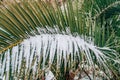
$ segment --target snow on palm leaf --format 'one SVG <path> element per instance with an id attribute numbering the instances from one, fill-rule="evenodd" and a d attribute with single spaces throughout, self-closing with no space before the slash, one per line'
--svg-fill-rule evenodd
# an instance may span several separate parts
<path id="1" fill-rule="evenodd" d="M 95 63 L 95 59 L 98 63 L 98 65 L 100 65 L 106 69 L 107 72 L 109 72 L 109 68 L 107 66 L 107 59 L 108 59 L 112 58 L 107 56 L 106 55 L 105 51 L 111 51 L 111 54 L 116 56 L 111 49 L 103 47 L 103 48 L 96 47 L 90 39 L 91 38 L 83 38 L 78 35 L 74 36 L 66 29 L 66 30 L 68 33 L 63 32 L 61 33 L 60 34 L 58 30 L 55 31 L 55 29 L 50 29 L 46 30 L 49 32 L 48 34 L 45 29 L 40 29 L 42 33 L 39 34 L 41 35 L 37 35 L 33 37 L 31 36 L 30 38 L 26 39 L 20 44 L 16 46 L 11 49 L 7 50 L 5 53 L 0 55 L 1 62 L 0 63 L 0 69 L 1 70 L 0 74 L 2 78 L 5 74 L 7 76 L 6 79 L 7 79 L 10 74 L 9 75 L 9 70 L 11 70 L 11 73 L 14 74 L 14 78 L 15 76 L 17 77 L 21 75 L 22 73 L 23 72 L 26 76 L 32 69 L 33 74 L 33 78 L 35 77 L 36 73 L 39 73 L 38 69 L 45 70 L 48 68 L 49 69 L 51 69 L 51 67 L 54 63 L 56 68 L 58 71 L 63 63 L 64 63 L 65 72 L 67 67 L 68 68 L 75 67 L 76 64 L 79 64 L 84 61 L 90 66 L 92 66 L 94 69 Z M 50 35 L 50 32 L 56 32 L 51 34 Z M 58 32 L 57 34 L 54 33 Z M 108 53 L 107 55 L 109 55 Z"/>

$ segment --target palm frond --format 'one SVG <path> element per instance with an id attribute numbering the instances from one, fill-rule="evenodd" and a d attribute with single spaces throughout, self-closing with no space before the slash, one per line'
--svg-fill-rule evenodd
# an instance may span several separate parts
<path id="1" fill-rule="evenodd" d="M 7 80 L 10 73 L 11 75 L 12 76 L 17 77 L 19 80 L 18 76 L 19 77 L 24 75 L 20 72 L 24 71 L 23 72 L 25 76 L 28 76 L 28 72 L 29 73 L 33 74 L 33 80 L 38 72 L 38 69 L 45 71 L 48 67 L 50 71 L 52 68 L 53 67 L 58 71 L 60 71 L 61 65 L 65 64 L 64 65 L 64 71 L 66 72 L 67 69 L 75 68 L 76 66 L 83 62 L 83 63 L 88 65 L 94 68 L 95 70 L 95 65 L 98 65 L 100 70 L 105 70 L 105 73 L 111 75 L 111 72 L 108 66 L 108 61 L 110 61 L 111 60 L 116 62 L 117 60 L 117 55 L 114 51 L 110 49 L 105 47 L 101 48 L 96 46 L 94 46 L 93 42 L 92 42 L 88 39 L 86 39 L 86 41 L 81 37 L 77 35 L 78 36 L 74 36 L 70 34 L 40 34 L 42 35 L 37 35 L 28 39 L 26 39 L 20 44 L 4 52 L 5 53 L 1 55 L 1 74 L 2 78 L 5 74 Z M 54 31 L 54 30 L 55 29 L 51 30 Z M 78 63 L 76 62 L 77 60 L 78 62 Z M 54 64 L 56 66 L 53 66 Z M 23 64 L 24 62 L 24 66 Z M 87 42 L 88 41 L 90 42 Z M 97 61 L 94 61 L 95 60 Z M 33 72 L 30 72 L 31 71 Z M 13 74 L 15 75 L 12 75 Z"/>
<path id="2" fill-rule="evenodd" d="M 109 18 L 110 16 L 118 14 L 119 16 L 120 8 L 120 1 L 118 0 L 108 0 L 110 1 L 106 0 L 104 0 L 98 1 L 100 0 L 95 0 L 95 5 L 93 5 L 97 8 L 94 8 L 96 13 L 94 17 L 95 17 L 96 20 L 98 17 L 105 16 L 105 18 Z"/>
<path id="3" fill-rule="evenodd" d="M 112 0 L 100 0 L 102 1 L 97 0 L 93 0 L 93 2 L 86 0 L 84 0 L 80 6 L 79 7 L 79 3 L 77 0 L 75 3 L 70 0 L 63 4 L 62 8 L 56 3 L 54 8 L 50 3 L 49 3 L 41 1 L 29 1 L 25 0 L 27 1 L 21 1 L 20 3 L 14 2 L 15 3 L 7 2 L 0 7 L 0 71 L 0 75 L 3 79 L 4 76 L 6 80 L 11 79 L 32 79 L 41 78 L 44 74 L 45 70 L 47 70 L 51 73 L 55 75 L 55 77 L 61 77 L 60 74 L 65 75 L 66 72 L 71 69 L 77 69 L 79 65 L 80 69 L 87 69 L 92 67 L 93 73 L 94 75 L 94 71 L 96 74 L 96 67 L 94 66 L 97 66 L 99 70 L 104 72 L 105 75 L 106 73 L 106 77 L 110 77 L 113 72 L 114 75 L 115 71 L 113 67 L 113 65 L 115 68 L 119 66 L 120 65 L 114 66 L 115 65 L 120 63 L 119 62 L 119 58 L 116 48 L 114 51 L 114 48 L 108 48 L 111 46 L 114 46 L 116 41 L 112 39 L 116 37 L 116 32 L 115 34 L 114 28 L 110 28 L 109 23 L 110 25 L 112 20 L 112 25 L 117 26 L 114 24 L 115 22 L 119 23 L 119 16 L 112 16 L 115 17 L 111 19 L 106 21 L 105 17 L 99 17 L 98 16 L 100 16 L 107 11 L 111 10 L 113 6 L 114 7 L 116 8 L 115 3 L 118 7 L 120 1 Z M 92 17 L 96 16 L 96 15 L 99 15 L 96 17 L 100 18 L 99 21 L 95 19 Z M 104 1 L 105 2 L 103 6 L 98 4 Z M 109 44 L 110 46 L 104 47 Z M 88 68 L 85 67 L 87 64 Z M 117 38 L 115 40 L 119 41 Z M 110 45 L 112 43 L 113 41 L 113 45 Z M 115 19 L 114 22 L 112 19 Z M 76 2 L 76 6 L 74 5 Z M 98 6 L 97 8 L 95 7 Z"/>

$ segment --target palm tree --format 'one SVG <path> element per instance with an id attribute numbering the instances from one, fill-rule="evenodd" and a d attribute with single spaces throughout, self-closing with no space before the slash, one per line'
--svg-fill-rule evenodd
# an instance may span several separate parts
<path id="1" fill-rule="evenodd" d="M 28 0 L 19 2 L 18 4 L 15 0 L 15 3 L 9 2 L 2 3 L 0 9 L 0 79 L 11 80 L 27 79 L 34 80 L 45 80 L 43 79 L 50 80 L 54 79 L 61 80 L 66 80 L 81 79 L 81 80 L 86 78 L 95 80 L 100 78 L 105 79 L 110 79 L 114 78 L 119 79 L 120 71 L 120 55 L 119 57 L 120 48 L 119 43 L 120 45 L 120 14 L 119 16 L 120 8 L 120 0 L 74 0 L 76 1 L 69 0 L 62 4 L 62 6 L 58 6 L 57 0 L 53 7 L 50 2 L 36 1 L 26 1 Z"/>

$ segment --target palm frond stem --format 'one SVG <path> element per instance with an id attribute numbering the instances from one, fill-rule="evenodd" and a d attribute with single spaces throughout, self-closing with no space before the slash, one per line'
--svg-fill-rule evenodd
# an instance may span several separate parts
<path id="1" fill-rule="evenodd" d="M 102 14 L 111 8 L 115 6 L 120 4 L 120 1 L 117 1 L 109 5 L 105 8 L 99 13 L 94 16 L 94 19 L 96 19 Z"/>
<path id="2" fill-rule="evenodd" d="M 6 47 L 1 50 L 0 49 L 0 54 L 1 54 L 7 50 L 10 49 L 15 46 L 21 43 L 23 40 L 21 40 L 15 43 L 13 43 L 7 47 Z"/>

